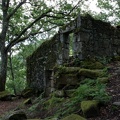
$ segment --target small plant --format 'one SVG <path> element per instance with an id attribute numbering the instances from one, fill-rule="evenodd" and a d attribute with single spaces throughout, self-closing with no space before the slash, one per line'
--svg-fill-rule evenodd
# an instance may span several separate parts
<path id="1" fill-rule="evenodd" d="M 81 86 L 77 89 L 76 93 L 76 97 L 74 98 L 79 100 L 77 101 L 80 101 L 88 99 L 92 99 L 99 100 L 101 102 L 108 102 L 110 100 L 110 96 L 107 94 L 106 89 L 106 85 L 104 84 L 102 84 L 96 80 L 88 79 L 87 78 L 84 82 L 84 84 L 80 85 Z"/>

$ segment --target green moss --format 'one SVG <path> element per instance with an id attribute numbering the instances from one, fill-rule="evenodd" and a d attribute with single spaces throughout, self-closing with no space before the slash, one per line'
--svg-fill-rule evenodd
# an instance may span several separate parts
<path id="1" fill-rule="evenodd" d="M 23 104 L 27 105 L 28 104 L 32 104 L 31 98 L 26 99 L 23 103 Z"/>
<path id="2" fill-rule="evenodd" d="M 103 69 L 104 67 L 105 66 L 101 63 L 97 61 L 90 61 L 86 60 L 81 62 L 81 67 L 89 69 Z"/>
<path id="3" fill-rule="evenodd" d="M 91 100 L 89 101 L 82 101 L 81 104 L 81 108 L 84 115 L 84 116 L 89 117 L 97 116 L 99 113 L 99 102 L 95 100 Z"/>
<path id="4" fill-rule="evenodd" d="M 55 73 L 54 77 L 57 78 L 62 74 L 70 74 L 68 75 L 76 73 L 80 70 L 80 67 L 69 67 L 59 66 L 55 66 L 54 69 Z"/>
<path id="5" fill-rule="evenodd" d="M 24 98 L 28 98 L 34 95 L 34 90 L 31 88 L 27 88 L 22 91 L 22 95 Z"/>
<path id="6" fill-rule="evenodd" d="M 95 78 L 99 77 L 103 75 L 103 71 L 99 70 L 95 70 L 85 69 L 80 69 L 78 74 L 81 76 L 84 76 L 90 78 Z"/>
<path id="7" fill-rule="evenodd" d="M 55 97 L 60 97 L 61 98 L 65 96 L 65 92 L 62 90 L 56 90 L 54 93 Z"/>
<path id="8" fill-rule="evenodd" d="M 76 114 L 72 114 L 68 116 L 60 120 L 86 120 L 86 119 Z"/>
<path id="9" fill-rule="evenodd" d="M 55 65 L 54 70 L 60 73 L 75 73 L 79 71 L 80 69 L 80 67 L 70 67 L 60 66 L 56 66 Z"/>
<path id="10" fill-rule="evenodd" d="M 102 77 L 107 75 L 106 69 L 100 70 L 96 70 L 86 69 L 78 67 L 67 67 L 59 66 L 54 68 L 54 74 L 55 72 L 54 77 L 54 78 L 56 81 L 56 88 L 60 89 L 58 88 L 61 88 L 58 86 L 65 85 L 78 85 L 81 80 L 83 80 L 83 78 L 90 78 L 95 79 L 99 77 Z"/>
<path id="11" fill-rule="evenodd" d="M 0 99 L 6 97 L 8 95 L 9 95 L 11 94 L 7 91 L 4 91 L 0 92 Z"/>
<path id="12" fill-rule="evenodd" d="M 79 79 L 77 75 L 78 74 L 60 74 L 59 77 L 56 78 L 56 81 L 55 85 L 56 83 L 55 87 L 58 89 L 62 89 L 63 87 L 72 85 L 75 86 L 79 84 Z"/>
<path id="13" fill-rule="evenodd" d="M 52 107 L 61 102 L 65 99 L 61 98 L 58 98 L 53 95 L 51 98 L 46 101 L 45 101 L 44 105 L 48 107 Z"/>
<path id="14" fill-rule="evenodd" d="M 72 97 L 76 95 L 74 95 L 76 90 L 77 89 L 71 89 L 69 90 L 65 90 L 65 93 L 67 97 Z"/>
<path id="15" fill-rule="evenodd" d="M 103 77 L 101 78 L 97 78 L 98 82 L 102 83 L 105 84 L 103 83 L 108 83 L 109 82 L 109 78 L 107 77 Z"/>
<path id="16" fill-rule="evenodd" d="M 120 61 L 120 56 L 116 56 L 111 60 L 116 61 Z"/>
<path id="17" fill-rule="evenodd" d="M 56 43 L 58 42 L 56 40 L 58 35 L 57 33 L 54 37 L 49 40 L 47 40 L 40 45 L 33 53 L 29 58 L 31 61 L 29 62 L 33 62 L 36 66 L 36 61 L 40 63 L 38 64 L 44 67 L 46 67 L 46 69 L 52 69 L 56 62 L 56 59 L 57 57 L 55 52 L 57 48 L 56 49 L 56 44 L 59 44 L 60 47 L 60 42 Z"/>

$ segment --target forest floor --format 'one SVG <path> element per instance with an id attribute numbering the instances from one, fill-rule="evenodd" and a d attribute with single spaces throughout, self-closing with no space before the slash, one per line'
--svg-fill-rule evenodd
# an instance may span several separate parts
<path id="1" fill-rule="evenodd" d="M 16 99 L 18 100 L 8 101 L 0 101 L 0 116 L 1 116 L 8 112 L 17 108 L 17 106 L 18 106 L 26 99 Z"/>
<path id="2" fill-rule="evenodd" d="M 102 107 L 101 106 L 100 112 L 100 116 L 95 118 L 90 118 L 86 120 L 120 120 L 120 62 L 115 62 L 108 64 L 109 71 L 108 69 L 110 76 L 109 83 L 107 85 L 107 90 L 110 96 L 112 96 L 112 98 L 109 104 L 109 105 Z M 4 114 L 9 111 L 14 109 L 22 103 L 25 99 L 17 99 L 19 100 L 9 101 L 0 101 L 0 116 Z M 114 106 L 113 108 L 113 103 L 115 102 L 119 102 L 119 105 L 118 106 Z"/>

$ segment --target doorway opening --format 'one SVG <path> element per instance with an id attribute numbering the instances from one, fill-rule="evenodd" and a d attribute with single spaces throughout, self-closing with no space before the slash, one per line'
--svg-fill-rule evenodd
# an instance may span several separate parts
<path id="1" fill-rule="evenodd" d="M 73 38 L 73 33 L 70 33 L 69 36 L 69 57 L 73 56 L 73 47 L 74 43 Z"/>

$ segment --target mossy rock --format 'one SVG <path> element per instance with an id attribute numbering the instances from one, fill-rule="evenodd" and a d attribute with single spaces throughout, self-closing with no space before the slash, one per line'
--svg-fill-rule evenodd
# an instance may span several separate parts
<path id="1" fill-rule="evenodd" d="M 32 104 L 32 102 L 31 98 L 26 99 L 23 103 L 25 105 Z"/>
<path id="2" fill-rule="evenodd" d="M 22 94 L 22 97 L 27 98 L 29 98 L 34 95 L 34 90 L 31 88 L 27 88 L 23 90 L 21 94 Z"/>
<path id="3" fill-rule="evenodd" d="M 70 90 L 65 90 L 65 93 L 67 97 L 73 97 L 76 90 L 77 89 L 72 89 Z"/>
<path id="4" fill-rule="evenodd" d="M 60 66 L 56 66 L 54 67 L 55 75 L 56 77 L 61 74 L 72 74 L 78 72 L 80 69 L 80 67 L 70 67 Z"/>
<path id="5" fill-rule="evenodd" d="M 95 100 L 91 100 L 87 101 L 82 101 L 81 104 L 81 108 L 83 113 L 85 117 L 95 117 L 99 115 L 99 101 Z"/>
<path id="6" fill-rule="evenodd" d="M 113 61 L 120 61 L 120 56 L 114 56 L 112 60 Z"/>
<path id="7" fill-rule="evenodd" d="M 60 103 L 65 99 L 56 97 L 53 95 L 51 98 L 46 101 L 45 101 L 44 105 L 48 107 L 52 107 L 59 103 Z"/>
<path id="8" fill-rule="evenodd" d="M 12 111 L 11 113 L 7 113 L 2 119 L 3 120 L 26 120 L 27 118 L 26 114 L 22 111 L 20 110 L 16 111 Z"/>
<path id="9" fill-rule="evenodd" d="M 55 82 L 56 85 L 54 86 L 58 89 L 62 89 L 61 88 L 67 85 L 77 85 L 79 80 L 77 75 L 78 71 L 79 73 L 80 67 L 69 67 L 59 66 L 55 66 L 54 68 L 55 76 L 54 74 L 54 79 L 56 79 L 56 84 Z"/>
<path id="10" fill-rule="evenodd" d="M 88 69 L 103 69 L 105 66 L 101 63 L 97 61 L 90 61 L 86 60 L 81 62 L 81 67 Z"/>
<path id="11" fill-rule="evenodd" d="M 109 82 L 109 78 L 107 77 L 100 77 L 102 78 L 97 78 L 98 82 L 102 83 L 105 84 L 103 83 L 108 83 Z"/>
<path id="12" fill-rule="evenodd" d="M 72 114 L 60 120 L 87 120 L 79 115 L 76 114 Z"/>
<path id="13" fill-rule="evenodd" d="M 67 85 L 77 86 L 80 82 L 82 80 L 86 78 L 96 79 L 96 78 L 105 76 L 106 75 L 106 71 L 103 70 L 105 69 L 101 70 L 96 70 L 86 69 L 78 67 L 65 67 L 59 66 L 61 67 L 56 67 L 54 70 L 55 73 L 54 78 L 56 81 L 55 86 L 57 89 L 61 89 Z"/>
<path id="14" fill-rule="evenodd" d="M 94 79 L 98 77 L 103 76 L 103 71 L 101 70 L 96 70 L 84 69 L 80 69 L 78 75 L 81 76 L 85 76 L 85 77 Z"/>
<path id="15" fill-rule="evenodd" d="M 80 79 L 78 78 L 77 74 L 73 73 L 75 74 L 61 74 L 57 79 L 56 77 L 56 81 L 55 85 L 56 83 L 55 87 L 58 89 L 61 89 L 66 86 L 69 85 L 70 87 L 70 85 L 74 86 L 78 85 Z"/>
<path id="16" fill-rule="evenodd" d="M 54 93 L 55 97 L 60 97 L 60 98 L 65 96 L 65 92 L 62 90 L 56 90 Z"/>
<path id="17" fill-rule="evenodd" d="M 10 92 L 6 91 L 2 91 L 1 93 L 0 91 L 0 100 L 6 100 L 4 101 L 8 100 L 12 100 L 10 96 L 11 96 Z"/>

